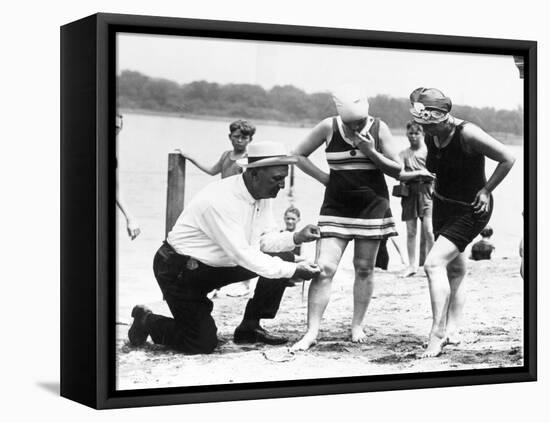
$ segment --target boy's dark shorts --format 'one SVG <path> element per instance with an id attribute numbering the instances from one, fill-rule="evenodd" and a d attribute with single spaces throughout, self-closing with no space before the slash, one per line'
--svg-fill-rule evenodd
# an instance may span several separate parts
<path id="1" fill-rule="evenodd" d="M 456 245 L 460 252 L 464 252 L 467 245 L 485 228 L 489 221 L 493 210 L 493 196 L 490 197 L 489 208 L 488 212 L 481 215 L 474 214 L 472 207 L 444 201 L 435 196 L 433 197 L 433 228 L 435 240 L 441 235 Z"/>

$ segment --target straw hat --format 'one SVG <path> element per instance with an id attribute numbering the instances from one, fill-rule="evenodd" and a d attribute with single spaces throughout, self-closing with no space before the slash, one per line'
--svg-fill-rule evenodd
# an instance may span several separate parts
<path id="1" fill-rule="evenodd" d="M 244 156 L 236 161 L 237 164 L 245 169 L 250 168 L 296 164 L 298 160 L 296 156 L 289 155 L 284 145 L 278 142 L 264 141 L 262 142 L 253 142 L 247 146 L 247 151 Z"/>

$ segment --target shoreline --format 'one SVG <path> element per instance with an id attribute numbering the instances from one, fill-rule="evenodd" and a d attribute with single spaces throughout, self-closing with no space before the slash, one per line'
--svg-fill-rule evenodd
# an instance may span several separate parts
<path id="1" fill-rule="evenodd" d="M 120 108 L 119 111 L 122 114 L 137 114 L 150 116 L 171 117 L 175 117 L 187 119 L 200 120 L 230 122 L 238 119 L 242 119 L 242 116 L 232 116 L 210 115 L 192 114 L 188 113 L 172 112 L 156 111 L 145 109 L 132 109 Z M 315 126 L 316 122 L 304 121 L 294 122 L 289 122 L 264 119 L 253 119 L 254 125 L 260 123 L 264 125 L 298 128 L 306 128 Z M 251 121 L 252 119 L 245 119 Z"/>
<path id="2" fill-rule="evenodd" d="M 146 109 L 136 109 L 120 108 L 119 111 L 122 114 L 130 114 L 165 117 L 173 117 L 196 120 L 218 121 L 229 122 L 243 117 L 232 116 L 189 114 L 177 112 L 157 111 Z M 297 128 L 313 128 L 318 122 L 303 121 L 291 122 L 263 119 L 247 119 L 255 124 L 274 126 Z M 496 132 L 489 134 L 506 145 L 523 145 L 523 136 L 510 133 Z M 406 128 L 389 128 L 393 135 L 402 136 L 406 136 Z"/>

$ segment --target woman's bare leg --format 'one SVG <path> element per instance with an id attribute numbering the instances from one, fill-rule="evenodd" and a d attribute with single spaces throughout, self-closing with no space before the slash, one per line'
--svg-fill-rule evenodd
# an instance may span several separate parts
<path id="1" fill-rule="evenodd" d="M 451 290 L 447 274 L 447 265 L 456 258 L 459 254 L 458 248 L 451 242 L 442 236 L 440 236 L 429 253 L 424 266 L 426 273 L 428 277 L 433 321 L 429 336 L 428 346 L 421 357 L 433 357 L 440 354 L 445 341 L 446 331 L 447 316 L 449 305 Z"/>
<path id="2" fill-rule="evenodd" d="M 447 314 L 446 331 L 446 342 L 455 345 L 460 343 L 460 339 L 458 332 L 462 322 L 463 310 L 466 298 L 465 286 L 464 286 L 463 282 L 466 272 L 466 253 L 461 253 L 452 261 L 447 266 L 447 274 L 450 286 L 450 295 L 449 306 Z"/>
<path id="3" fill-rule="evenodd" d="M 351 328 L 352 342 L 357 342 L 362 343 L 366 342 L 366 336 L 362 327 L 362 323 L 372 296 L 374 285 L 374 267 L 380 242 L 379 240 L 361 240 L 355 239 L 354 259 L 355 277 L 353 293 L 353 301 L 354 307 Z"/>
<path id="4" fill-rule="evenodd" d="M 307 331 L 300 341 L 292 346 L 292 350 L 306 350 L 312 346 L 316 341 L 318 334 L 322 317 L 329 301 L 333 277 L 336 272 L 337 268 L 348 242 L 347 240 L 336 238 L 321 238 L 317 243 L 317 262 L 321 271 L 319 275 L 311 281 L 308 294 L 308 314 Z"/>

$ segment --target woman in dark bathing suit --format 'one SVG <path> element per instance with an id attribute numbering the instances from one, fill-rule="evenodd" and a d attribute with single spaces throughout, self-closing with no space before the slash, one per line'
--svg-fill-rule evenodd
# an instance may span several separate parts
<path id="1" fill-rule="evenodd" d="M 428 153 L 426 165 L 428 170 L 436 175 L 433 209 L 433 230 L 436 241 L 426 259 L 424 267 L 428 277 L 433 319 L 427 347 L 422 356 L 431 357 L 439 355 L 444 345 L 458 342 L 458 330 L 465 300 L 463 281 L 466 271 L 465 248 L 481 231 L 487 224 L 492 213 L 493 205 L 492 191 L 500 184 L 513 166 L 515 159 L 503 145 L 476 125 L 450 115 L 452 101 L 439 90 L 432 88 L 417 88 L 410 96 L 412 106 L 410 110 L 414 120 L 423 126 Z M 487 181 L 485 174 L 485 156 L 497 162 L 497 166 Z"/>

